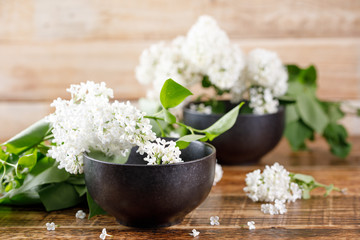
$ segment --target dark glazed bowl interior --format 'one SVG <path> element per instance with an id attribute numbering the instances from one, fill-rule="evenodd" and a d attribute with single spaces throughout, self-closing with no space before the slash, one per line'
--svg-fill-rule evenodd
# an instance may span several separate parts
<path id="1" fill-rule="evenodd" d="M 117 164 L 96 160 L 84 153 L 84 167 L 85 179 L 88 190 L 94 201 L 110 214 L 116 217 L 117 221 L 123 225 L 135 227 L 164 227 L 173 225 L 181 222 L 185 216 L 203 202 L 210 192 L 214 179 L 216 158 L 215 153 L 215 148 L 209 144 L 198 142 L 192 142 L 188 148 L 181 150 L 181 157 L 184 162 L 182 163 L 162 165 L 149 165 L 143 160 L 144 156 L 135 152 L 137 148 L 133 148 L 126 164 Z"/>
<path id="2" fill-rule="evenodd" d="M 230 165 L 247 165 L 254 164 L 261 160 L 262 157 L 273 149 L 278 143 L 283 135 L 285 119 L 284 111 L 284 107 L 280 105 L 278 113 L 260 115 L 250 114 L 241 114 L 241 110 L 234 126 L 229 130 L 210 143 L 215 146 L 219 163 Z M 184 119 L 184 123 L 198 129 L 205 129 L 211 125 L 223 116 L 223 114 L 206 114 L 197 112 L 185 107 L 183 113 Z M 228 101 L 224 101 L 228 112 L 230 110 L 235 106 Z"/>

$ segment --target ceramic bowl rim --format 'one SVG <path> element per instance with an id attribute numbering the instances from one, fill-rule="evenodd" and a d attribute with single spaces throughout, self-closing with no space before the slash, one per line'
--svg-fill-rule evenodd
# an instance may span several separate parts
<path id="1" fill-rule="evenodd" d="M 285 107 L 283 105 L 279 105 L 278 107 L 278 111 L 277 111 L 274 113 L 267 113 L 259 115 L 258 114 L 248 113 L 240 114 L 239 113 L 238 118 L 242 117 L 255 118 L 263 117 L 263 118 L 281 113 L 281 112 L 285 111 Z M 189 108 L 189 105 L 196 102 L 197 101 L 193 101 L 189 103 L 183 108 L 184 113 L 185 112 L 187 112 L 195 115 L 202 116 L 209 116 L 220 117 L 225 115 L 227 113 L 215 113 L 207 114 L 200 112 L 195 111 Z M 242 102 L 249 102 L 246 100 L 242 100 L 236 104 L 240 104 Z M 230 100 L 220 100 L 218 101 L 225 102 L 230 102 Z M 199 101 L 197 103 L 201 103 L 204 101 Z"/>
<path id="2" fill-rule="evenodd" d="M 83 153 L 84 157 L 88 158 L 89 160 L 103 164 L 110 165 L 126 167 L 154 167 L 152 168 L 161 167 L 165 167 L 180 166 L 188 164 L 192 164 L 194 163 L 203 161 L 209 158 L 213 155 L 217 156 L 216 155 L 216 149 L 213 145 L 206 142 L 194 141 L 195 142 L 209 146 L 212 151 L 210 154 L 204 157 L 197 159 L 184 162 L 175 163 L 171 164 L 162 164 L 158 165 L 158 164 L 153 165 L 141 164 L 130 164 L 122 163 L 124 164 L 108 162 L 99 160 L 92 157 L 87 154 L 89 153 L 85 152 Z"/>

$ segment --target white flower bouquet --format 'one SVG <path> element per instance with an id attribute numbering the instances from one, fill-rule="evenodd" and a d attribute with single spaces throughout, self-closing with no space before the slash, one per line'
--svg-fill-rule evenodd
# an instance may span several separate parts
<path id="1" fill-rule="evenodd" d="M 231 42 L 225 31 L 220 28 L 215 20 L 209 16 L 201 16 L 198 20 L 190 29 L 186 35 L 178 37 L 170 43 L 163 42 L 155 44 L 144 50 L 140 57 L 140 62 L 136 70 L 136 77 L 139 82 L 148 87 L 147 98 L 159 103 L 157 96 L 163 81 L 170 77 L 187 87 L 201 84 L 202 88 L 209 88 L 215 90 L 209 97 L 209 91 L 204 94 L 199 93 L 197 100 L 204 101 L 200 104 L 196 104 L 191 107 L 205 113 L 224 113 L 225 108 L 217 99 L 228 99 L 232 102 L 236 103 L 242 100 L 247 100 L 248 104 L 243 108 L 244 112 L 260 115 L 276 113 L 280 105 L 286 106 L 286 120 L 285 135 L 294 151 L 306 149 L 306 140 L 313 140 L 315 132 L 324 137 L 327 141 L 333 154 L 340 157 L 346 157 L 350 151 L 351 145 L 347 141 L 347 133 L 344 127 L 337 122 L 344 116 L 339 103 L 321 101 L 316 96 L 316 69 L 312 66 L 302 69 L 295 65 L 284 66 L 276 52 L 258 48 L 250 51 L 246 56 L 237 45 Z"/>
<path id="2" fill-rule="evenodd" d="M 147 115 L 128 102 L 109 101 L 113 96 L 113 91 L 103 83 L 97 84 L 93 82 L 82 83 L 78 85 L 72 85 L 68 90 L 71 94 L 71 100 L 56 99 L 51 106 L 55 107 L 55 112 L 38 122 L 1 145 L 0 152 L 0 204 L 9 204 L 26 205 L 40 203 L 49 211 L 75 206 L 86 197 L 90 210 L 90 217 L 97 214 L 98 207 L 87 192 L 83 173 L 84 169 L 83 153 L 99 153 L 107 161 L 118 163 L 125 163 L 132 147 L 138 147 L 137 152 L 144 156 L 143 160 L 149 165 L 162 164 L 175 164 L 183 161 L 180 149 L 186 148 L 192 141 L 199 140 L 204 141 L 211 140 L 231 128 L 238 114 L 241 105 L 237 106 L 220 120 L 206 130 L 199 130 L 185 125 L 179 122 L 169 109 L 177 106 L 188 96 L 192 94 L 189 90 L 169 78 L 164 84 L 160 94 L 162 110 L 154 115 Z M 158 138 L 152 130 L 150 119 L 157 122 L 163 121 L 172 124 L 178 124 L 190 130 L 193 134 L 181 138 L 176 141 L 168 141 Z M 57 197 L 57 201 L 53 201 L 54 193 Z"/>

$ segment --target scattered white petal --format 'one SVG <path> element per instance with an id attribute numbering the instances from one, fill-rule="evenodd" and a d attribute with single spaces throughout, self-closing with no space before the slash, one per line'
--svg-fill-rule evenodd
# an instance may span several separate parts
<path id="1" fill-rule="evenodd" d="M 50 231 L 54 231 L 56 227 L 55 223 L 53 222 L 49 223 L 46 223 L 47 230 Z"/>
<path id="2" fill-rule="evenodd" d="M 86 213 L 82 210 L 79 210 L 77 211 L 75 217 L 76 215 L 76 218 L 80 219 L 84 219 L 86 217 Z"/>
<path id="3" fill-rule="evenodd" d="M 108 234 L 107 233 L 106 228 L 103 228 L 102 232 L 99 237 L 101 237 L 99 238 L 103 240 L 106 239 L 107 236 L 110 236 L 108 237 L 113 236 Z"/>
<path id="4" fill-rule="evenodd" d="M 196 237 L 201 233 L 195 229 L 194 230 L 193 228 L 192 233 L 190 233 L 191 236 Z"/>
<path id="5" fill-rule="evenodd" d="M 254 221 L 251 221 L 247 222 L 247 224 L 249 228 L 249 230 L 253 230 L 256 229 L 255 224 L 255 222 Z"/>
<path id="6" fill-rule="evenodd" d="M 219 221 L 219 217 L 217 216 L 211 216 L 210 219 L 210 223 L 212 226 L 216 225 L 220 225 Z"/>

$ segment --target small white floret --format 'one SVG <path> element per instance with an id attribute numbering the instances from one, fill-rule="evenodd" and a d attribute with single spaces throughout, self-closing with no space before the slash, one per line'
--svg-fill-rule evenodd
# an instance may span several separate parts
<path id="1" fill-rule="evenodd" d="M 101 237 L 99 238 L 103 240 L 106 239 L 107 236 L 113 236 L 108 234 L 107 233 L 106 228 L 103 228 L 102 232 L 99 237 Z"/>
<path id="2" fill-rule="evenodd" d="M 255 224 L 255 222 L 254 221 L 251 221 L 247 222 L 247 224 L 249 228 L 249 230 L 253 230 L 256 229 Z"/>
<path id="3" fill-rule="evenodd" d="M 80 219 L 84 219 L 86 217 L 86 213 L 82 210 L 79 210 L 77 211 L 75 217 L 76 215 L 76 218 Z"/>
<path id="4" fill-rule="evenodd" d="M 210 219 L 210 223 L 212 226 L 216 225 L 220 225 L 219 221 L 219 217 L 217 216 L 211 216 Z"/>
<path id="5" fill-rule="evenodd" d="M 46 223 L 47 230 L 50 231 L 54 231 L 56 227 L 55 223 L 53 222 L 49 223 Z"/>
<path id="6" fill-rule="evenodd" d="M 192 233 L 188 234 L 194 237 L 196 237 L 201 233 L 195 229 L 194 230 L 193 228 Z"/>

